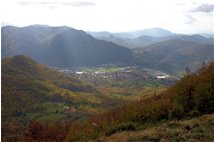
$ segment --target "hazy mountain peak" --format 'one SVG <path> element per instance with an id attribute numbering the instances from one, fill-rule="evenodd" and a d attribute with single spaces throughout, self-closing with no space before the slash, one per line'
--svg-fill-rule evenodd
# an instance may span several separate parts
<path id="1" fill-rule="evenodd" d="M 112 33 L 104 31 L 98 32 L 87 32 L 90 34 L 95 37 L 109 37 L 110 35 L 114 35 L 115 37 L 124 38 L 137 38 L 141 36 L 146 36 L 159 37 L 163 37 L 173 35 L 173 33 L 165 29 L 159 28 L 157 27 L 153 27 L 155 28 L 150 28 L 141 30 L 131 31 L 124 32 Z"/>
<path id="2" fill-rule="evenodd" d="M 145 30 L 139 31 L 139 34 L 141 34 L 141 36 L 144 35 L 156 37 L 163 37 L 168 36 L 173 34 L 173 33 L 165 29 L 154 27 L 156 28 L 143 29 Z"/>

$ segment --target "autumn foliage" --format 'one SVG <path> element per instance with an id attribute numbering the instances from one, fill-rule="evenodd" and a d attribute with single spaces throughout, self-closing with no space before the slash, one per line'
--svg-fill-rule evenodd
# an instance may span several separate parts
<path id="1" fill-rule="evenodd" d="M 64 128 L 57 128 L 57 127 L 47 123 L 42 123 L 35 121 L 34 121 L 29 124 L 28 129 L 25 134 L 25 141 L 28 142 L 54 142 L 62 142 L 65 138 L 67 134 L 66 129 Z"/>
<path id="2" fill-rule="evenodd" d="M 73 122 L 64 124 L 62 128 L 58 128 L 49 124 L 42 124 L 38 122 L 32 122 L 29 126 L 27 132 L 25 136 L 27 141 L 70 141 L 86 141 L 97 138 L 101 136 L 107 135 L 108 136 L 119 131 L 136 130 L 140 126 L 151 123 L 155 124 L 163 120 L 175 119 L 177 120 L 186 117 L 193 117 L 204 114 L 214 112 L 214 63 L 207 65 L 203 65 L 201 69 L 197 72 L 192 74 L 188 74 L 185 76 L 173 86 L 168 89 L 163 93 L 154 95 L 150 97 L 142 99 L 136 102 L 113 109 L 89 120 L 81 122 Z"/>

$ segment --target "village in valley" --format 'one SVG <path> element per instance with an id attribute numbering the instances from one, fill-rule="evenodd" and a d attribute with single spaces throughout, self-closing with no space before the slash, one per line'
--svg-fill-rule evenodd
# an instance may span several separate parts
<path id="1" fill-rule="evenodd" d="M 173 84 L 177 78 L 175 76 L 153 69 L 145 68 L 137 66 L 126 66 L 122 67 L 114 66 L 104 66 L 102 67 L 92 67 L 88 68 L 84 67 L 69 68 L 57 68 L 58 71 L 68 74 L 77 76 L 80 79 L 85 80 L 92 83 L 96 85 L 107 85 L 105 84 L 111 85 L 109 84 L 114 85 L 127 86 L 139 84 L 139 87 L 142 82 L 145 84 L 156 85 L 162 85 L 167 86 Z"/>

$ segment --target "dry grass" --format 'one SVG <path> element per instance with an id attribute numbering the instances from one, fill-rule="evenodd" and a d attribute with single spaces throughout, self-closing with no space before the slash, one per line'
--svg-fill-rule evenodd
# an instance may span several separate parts
<path id="1" fill-rule="evenodd" d="M 103 137 L 93 142 L 180 142 L 178 141 L 195 142 L 201 141 L 208 142 L 212 142 L 214 139 L 214 114 L 210 114 L 208 115 L 204 115 L 197 118 L 179 121 L 170 121 L 166 123 L 161 124 L 157 126 L 143 130 L 137 131 L 126 131 L 118 133 L 115 134 L 109 137 Z"/>

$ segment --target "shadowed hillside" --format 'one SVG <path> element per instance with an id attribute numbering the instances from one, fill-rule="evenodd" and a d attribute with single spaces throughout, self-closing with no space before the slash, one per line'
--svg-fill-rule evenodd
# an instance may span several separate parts
<path id="1" fill-rule="evenodd" d="M 202 62 L 207 61 L 209 62 L 214 60 L 213 56 L 214 54 L 214 46 L 211 44 L 201 44 L 194 42 L 181 40 L 179 39 L 172 39 L 165 41 L 156 43 L 151 45 L 144 48 L 137 48 L 133 49 L 133 53 L 135 57 L 137 64 L 147 66 L 151 68 L 156 68 L 165 71 L 173 73 L 178 73 L 186 68 L 189 68 L 194 70 L 202 64 Z"/>
<path id="2" fill-rule="evenodd" d="M 99 66 L 105 64 L 128 64 L 132 63 L 133 59 L 132 55 L 130 50 L 121 46 L 102 40 L 98 40 L 87 34 L 83 31 L 67 27 L 54 27 L 34 25 L 30 26 L 21 28 L 16 27 L 8 26 L 2 28 L 2 58 L 10 56 L 23 54 L 28 56 L 40 62 L 57 67 L 62 67 L 85 66 Z"/>

